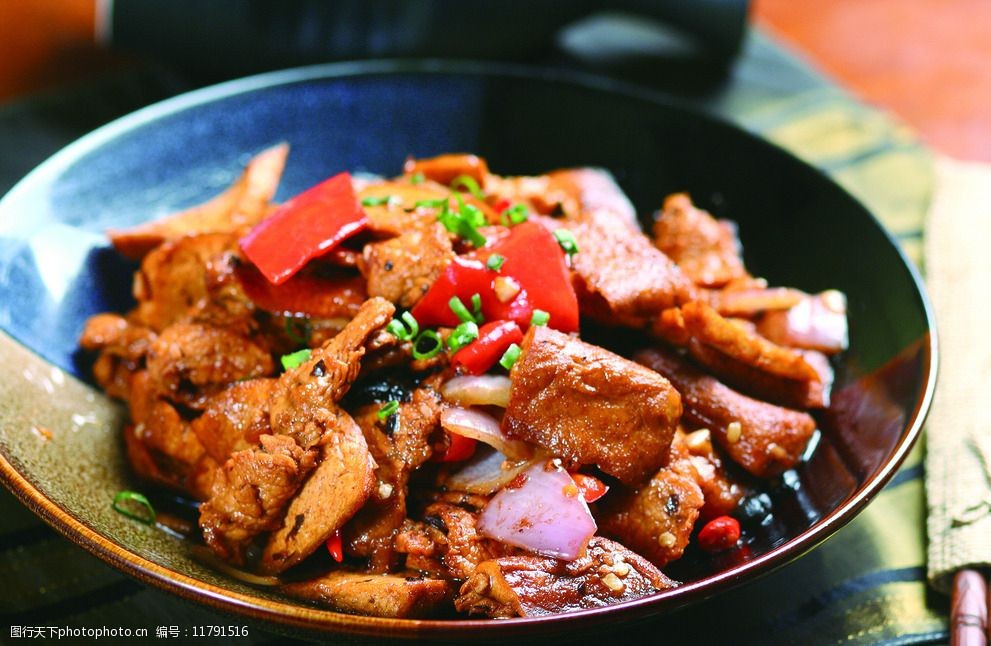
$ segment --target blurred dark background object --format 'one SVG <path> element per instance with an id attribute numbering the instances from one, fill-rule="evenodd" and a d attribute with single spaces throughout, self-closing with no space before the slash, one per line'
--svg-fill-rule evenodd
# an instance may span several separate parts
<path id="1" fill-rule="evenodd" d="M 251 0 L 246 2 L 231 0 L 116 0 L 102 34 L 108 45 L 165 63 L 204 83 L 264 71 L 320 62 L 377 58 L 448 58 L 561 64 L 658 83 L 672 79 L 719 80 L 739 51 L 746 25 L 748 0 L 565 0 L 419 0 L 411 3 L 392 0 Z"/>

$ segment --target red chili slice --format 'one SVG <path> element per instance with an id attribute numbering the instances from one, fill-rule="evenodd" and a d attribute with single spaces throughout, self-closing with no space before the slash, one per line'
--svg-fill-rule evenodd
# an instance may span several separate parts
<path id="1" fill-rule="evenodd" d="M 476 448 L 477 442 L 475 439 L 463 436 L 453 433 L 447 433 L 449 443 L 447 448 L 444 453 L 433 457 L 433 460 L 439 462 L 457 462 L 466 460 L 472 456 Z"/>
<path id="2" fill-rule="evenodd" d="M 451 359 L 452 366 L 456 368 L 461 367 L 467 372 L 474 375 L 479 375 L 483 374 L 496 364 L 512 343 L 520 343 L 523 338 L 523 334 L 519 326 L 514 321 L 492 321 L 482 326 L 479 330 L 479 338 L 456 352 Z"/>
<path id="3" fill-rule="evenodd" d="M 600 480 L 592 476 L 580 473 L 572 473 L 570 474 L 586 503 L 591 503 L 603 497 L 608 492 L 609 487 Z"/>
<path id="4" fill-rule="evenodd" d="M 343 545 L 341 532 L 338 528 L 334 533 L 326 542 L 326 548 L 334 560 L 339 563 L 343 561 Z"/>
<path id="5" fill-rule="evenodd" d="M 717 552 L 732 548 L 736 545 L 741 535 L 741 530 L 739 522 L 730 516 L 720 516 L 708 522 L 698 534 L 698 543 L 700 548 L 709 552 Z"/>

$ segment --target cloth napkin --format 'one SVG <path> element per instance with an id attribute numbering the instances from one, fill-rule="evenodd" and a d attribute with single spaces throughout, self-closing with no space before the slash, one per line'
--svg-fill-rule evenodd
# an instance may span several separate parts
<path id="1" fill-rule="evenodd" d="M 950 590 L 954 571 L 966 567 L 986 567 L 991 565 L 991 414 L 987 409 L 988 387 L 991 383 L 991 287 L 987 284 L 991 273 L 991 165 L 940 158 L 936 164 L 937 189 L 928 220 L 925 247 L 928 287 L 935 308 L 939 333 L 940 363 L 937 389 L 927 426 L 926 488 L 928 501 L 928 576 L 934 588 L 947 594 Z"/>

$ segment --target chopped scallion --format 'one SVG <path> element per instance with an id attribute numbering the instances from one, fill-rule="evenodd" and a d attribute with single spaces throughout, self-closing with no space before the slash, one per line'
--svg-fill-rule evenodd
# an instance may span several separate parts
<path id="1" fill-rule="evenodd" d="M 388 204 L 394 197 L 390 195 L 386 195 L 384 196 L 370 196 L 366 197 L 361 200 L 361 204 L 364 206 L 380 206 Z"/>
<path id="2" fill-rule="evenodd" d="M 477 199 L 484 200 L 485 196 L 476 180 L 472 177 L 467 175 L 459 175 L 450 183 L 451 189 L 456 189 L 460 187 L 466 188 L 471 195 Z"/>
<path id="3" fill-rule="evenodd" d="M 519 345 L 512 343 L 499 360 L 499 364 L 506 369 L 510 370 L 519 358 L 521 353 L 521 349 Z"/>
<path id="4" fill-rule="evenodd" d="M 458 296 L 453 296 L 449 301 L 449 307 L 451 310 L 458 318 L 462 322 L 478 322 L 474 315 L 470 312 Z"/>
<path id="5" fill-rule="evenodd" d="M 414 207 L 419 208 L 423 207 L 428 208 L 439 208 L 446 207 L 448 202 L 447 198 L 442 198 L 438 199 L 429 199 L 419 200 L 414 203 Z"/>
<path id="6" fill-rule="evenodd" d="M 577 242 L 572 232 L 566 229 L 558 229 L 553 232 L 553 234 L 561 247 L 569 257 L 579 252 Z"/>
<path id="7" fill-rule="evenodd" d="M 410 183 L 415 185 L 423 183 L 426 179 L 423 173 L 418 172 L 413 174 L 410 178 Z"/>
<path id="8" fill-rule="evenodd" d="M 299 366 L 308 360 L 311 355 L 311 351 L 308 347 L 303 349 L 286 355 L 281 356 L 280 361 L 285 371 L 291 370 Z"/>
<path id="9" fill-rule="evenodd" d="M 550 316 L 548 312 L 539 309 L 535 309 L 532 314 L 530 322 L 530 326 L 544 326 L 548 323 Z"/>
<path id="10" fill-rule="evenodd" d="M 412 350 L 412 355 L 415 359 L 420 360 L 429 359 L 437 355 L 443 349 L 443 342 L 437 332 L 433 330 L 425 330 L 416 337 L 413 343 Z"/>
<path id="11" fill-rule="evenodd" d="M 481 311 L 482 303 L 480 294 L 474 293 L 471 298 L 472 311 L 473 317 L 476 323 L 482 323 L 484 319 Z"/>
<path id="12" fill-rule="evenodd" d="M 486 262 L 486 266 L 490 269 L 494 271 L 500 271 L 502 266 L 506 260 L 505 257 L 499 254 L 491 254 Z"/>
<path id="13" fill-rule="evenodd" d="M 391 400 L 382 405 L 382 406 L 377 413 L 378 420 L 385 420 L 394 414 L 399 411 L 399 401 L 395 400 Z"/>
<path id="14" fill-rule="evenodd" d="M 524 204 L 516 204 L 503 211 L 501 221 L 505 226 L 509 226 L 513 224 L 518 224 L 527 221 L 528 217 L 528 210 Z"/>
<path id="15" fill-rule="evenodd" d="M 467 321 L 458 325 L 452 332 L 447 342 L 449 350 L 455 352 L 478 338 L 479 334 L 479 330 L 477 324 L 472 321 Z"/>
<path id="16" fill-rule="evenodd" d="M 403 312 L 399 319 L 393 319 L 386 327 L 386 331 L 400 340 L 405 341 L 413 339 L 419 332 L 419 324 L 410 312 Z"/>
<path id="17" fill-rule="evenodd" d="M 139 493 L 125 490 L 118 492 L 115 496 L 112 504 L 112 508 L 119 513 L 142 523 L 150 525 L 154 523 L 156 519 L 156 514 L 149 500 L 143 495 Z"/>

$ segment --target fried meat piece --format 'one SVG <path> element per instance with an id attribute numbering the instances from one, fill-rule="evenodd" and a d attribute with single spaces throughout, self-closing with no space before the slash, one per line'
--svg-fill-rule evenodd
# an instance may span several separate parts
<path id="1" fill-rule="evenodd" d="M 132 259 L 140 259 L 161 243 L 187 236 L 206 233 L 243 233 L 263 219 L 269 211 L 270 202 L 278 186 L 288 152 L 288 144 L 279 144 L 263 151 L 251 159 L 240 178 L 223 193 L 209 201 L 184 211 L 125 230 L 111 230 L 106 233 L 119 252 Z"/>
<path id="2" fill-rule="evenodd" d="M 455 256 L 448 232 L 438 223 L 434 222 L 428 226 L 408 231 L 393 239 L 367 244 L 364 248 L 359 267 L 367 280 L 368 295 L 379 296 L 396 303 L 403 308 L 410 309 L 426 292 Z"/>
<path id="3" fill-rule="evenodd" d="M 635 360 L 667 377 L 681 393 L 684 410 L 684 420 L 698 428 L 708 428 L 715 440 L 731 459 L 753 475 L 764 478 L 775 476 L 796 465 L 816 427 L 816 421 L 806 413 L 781 407 L 751 398 L 736 392 L 713 377 L 699 371 L 672 353 L 656 349 L 646 349 L 634 355 Z"/>
<path id="4" fill-rule="evenodd" d="M 364 303 L 354 319 L 339 333 L 313 352 L 308 360 L 279 377 L 269 399 L 271 425 L 274 432 L 293 438 L 300 447 L 307 449 L 317 444 L 328 430 L 340 427 L 339 415 L 344 412 L 332 404 L 340 400 L 360 372 L 362 358 L 366 351 L 366 342 L 390 321 L 395 309 L 391 303 L 380 298 L 372 298 Z"/>
<path id="5" fill-rule="evenodd" d="M 199 522 L 205 541 L 217 555 L 237 565 L 243 565 L 245 548 L 259 534 L 277 529 L 281 525 L 286 507 L 314 466 L 318 450 L 303 451 L 290 437 L 278 435 L 261 435 L 258 447 L 234 453 L 217 473 L 209 499 L 201 505 Z"/>
<path id="6" fill-rule="evenodd" d="M 413 572 L 401 572 L 394 574 L 372 574 L 365 572 L 337 569 L 329 572 L 316 579 L 279 586 L 280 590 L 289 596 L 310 601 L 344 612 L 368 616 L 392 618 L 423 618 L 436 614 L 448 605 L 453 594 L 452 582 L 439 579 L 424 578 Z"/>
<path id="7" fill-rule="evenodd" d="M 245 450 L 257 445 L 258 439 L 262 434 L 271 434 L 267 401 L 276 380 L 267 378 L 238 381 L 209 399 L 202 414 L 191 422 L 192 429 L 206 450 L 214 459 L 223 462 L 235 452 Z"/>
<path id="8" fill-rule="evenodd" d="M 269 574 L 279 573 L 300 562 L 320 546 L 364 505 L 375 483 L 374 472 L 376 465 L 369 451 L 361 430 L 348 414 L 341 410 L 337 418 L 341 424 L 325 434 L 320 443 L 321 456 L 318 464 L 289 505 L 281 525 L 270 537 L 262 555 L 260 570 Z"/>
<path id="9" fill-rule="evenodd" d="M 80 338 L 80 346 L 87 350 L 98 350 L 99 354 L 93 366 L 93 375 L 97 383 L 111 396 L 126 400 L 130 397 L 131 376 L 144 367 L 146 354 L 156 336 L 154 332 L 142 325 L 134 323 L 117 314 L 105 313 L 88 318 Z"/>
<path id="10" fill-rule="evenodd" d="M 490 617 L 538 616 L 604 606 L 643 597 L 678 585 L 647 560 L 613 541 L 597 536 L 591 539 L 585 555 L 570 563 L 537 556 L 512 556 L 486 561 L 478 565 L 474 572 L 462 586 L 454 606 L 461 612 Z"/>
<path id="11" fill-rule="evenodd" d="M 244 293 L 236 273 L 239 258 L 236 246 L 236 237 L 225 233 L 213 233 L 180 238 L 160 245 L 144 258 L 134 283 L 134 294 L 139 304 L 132 314 L 137 322 L 159 333 L 174 322 L 191 321 L 235 328 L 245 334 L 251 329 L 254 306 Z"/>
<path id="12" fill-rule="evenodd" d="M 444 154 L 430 158 L 420 159 L 407 159 L 403 167 L 404 174 L 409 175 L 421 174 L 426 178 L 444 185 L 449 185 L 453 180 L 462 175 L 470 177 L 481 184 L 490 173 L 485 159 L 472 154 L 455 154 Z"/>
<path id="13" fill-rule="evenodd" d="M 379 405 L 370 406 L 356 418 L 364 434 L 371 453 L 377 465 L 375 472 L 377 487 L 365 505 L 345 528 L 344 538 L 350 554 L 368 558 L 370 571 L 385 572 L 395 563 L 394 540 L 407 515 L 407 500 L 409 476 L 432 455 L 430 437 L 438 427 L 441 409 L 439 396 L 431 389 L 418 388 L 413 393 L 409 402 L 402 403 L 394 416 L 386 421 L 378 418 Z M 387 427 L 391 432 L 387 433 L 383 427 Z"/>
<path id="14" fill-rule="evenodd" d="M 671 259 L 653 245 L 647 237 L 637 230 L 633 230 L 612 213 L 604 211 L 592 211 L 564 224 L 575 236 L 579 251 L 573 257 L 573 278 L 581 313 L 603 324 L 643 327 L 663 310 L 692 300 L 695 296 L 694 286 Z"/>
<path id="15" fill-rule="evenodd" d="M 511 436 L 526 440 L 547 448 L 551 454 L 562 457 L 568 467 L 592 464 L 629 485 L 641 484 L 666 462 L 673 433 L 681 412 L 680 397 L 667 380 L 635 363 L 610 352 L 544 326 L 531 326 L 522 343 L 523 352 L 510 372 L 512 385 L 502 427 Z"/>
<path id="16" fill-rule="evenodd" d="M 693 358 L 728 383 L 755 396 L 783 405 L 798 408 L 827 406 L 831 373 L 827 361 L 814 364 L 804 352 L 775 344 L 761 336 L 749 326 L 724 318 L 708 305 L 698 301 L 684 304 L 681 308 L 668 310 L 655 320 L 651 330 L 653 334 L 675 345 L 687 347 Z"/>
<path id="17" fill-rule="evenodd" d="M 704 495 L 699 485 L 700 477 L 683 442 L 676 442 L 672 448 L 672 455 L 668 466 L 658 471 L 648 483 L 641 487 L 614 492 L 600 502 L 597 517 L 599 529 L 604 535 L 614 538 L 660 567 L 680 558 L 688 544 L 694 527 L 704 503 Z"/>
<path id="18" fill-rule="evenodd" d="M 735 225 L 727 221 L 718 221 L 707 212 L 695 206 L 687 194 L 677 193 L 667 197 L 653 229 L 655 245 L 677 264 L 681 271 L 697 285 L 705 287 L 721 287 L 734 280 L 749 277 L 742 262 L 740 242 L 737 238 Z"/>
<path id="19" fill-rule="evenodd" d="M 272 358 L 268 351 L 241 334 L 228 328 L 192 323 L 175 323 L 162 331 L 151 344 L 146 358 L 149 376 L 162 396 L 195 409 L 202 409 L 209 398 L 224 390 L 227 386 L 240 380 L 262 377 L 272 374 L 274 370 Z"/>

